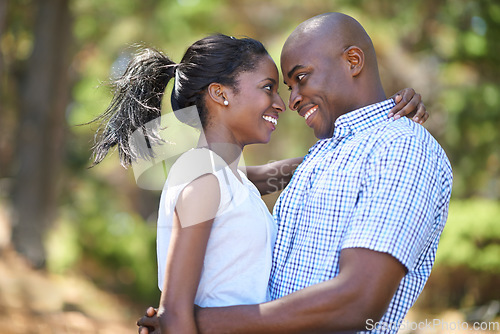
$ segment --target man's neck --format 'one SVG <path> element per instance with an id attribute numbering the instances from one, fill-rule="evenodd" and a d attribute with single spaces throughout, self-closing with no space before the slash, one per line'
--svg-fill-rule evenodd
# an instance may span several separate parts
<path id="1" fill-rule="evenodd" d="M 365 85 L 361 85 L 360 90 L 361 94 L 360 99 L 360 103 L 357 109 L 361 108 L 377 103 L 381 102 L 387 99 L 387 97 L 384 90 L 379 77 L 377 77 L 370 80 L 364 80 Z"/>

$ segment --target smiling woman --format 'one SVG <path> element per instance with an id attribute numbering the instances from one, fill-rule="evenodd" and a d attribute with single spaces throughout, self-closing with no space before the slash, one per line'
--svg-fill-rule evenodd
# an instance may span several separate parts
<path id="1" fill-rule="evenodd" d="M 154 130 L 148 130 L 145 124 L 161 116 L 161 102 L 167 83 L 172 79 L 176 80 L 170 100 L 176 117 L 192 126 L 198 126 L 201 131 L 198 146 L 177 158 L 168 175 L 160 201 L 157 242 L 159 287 L 162 291 L 159 314 L 162 329 L 170 332 L 197 333 L 192 311 L 195 306 L 222 306 L 265 302 L 269 300 L 267 289 L 276 229 L 274 222 L 256 187 L 238 167 L 243 147 L 255 143 L 267 143 L 278 122 L 279 115 L 286 108 L 278 93 L 279 74 L 275 64 L 261 43 L 249 38 L 238 39 L 220 34 L 204 38 L 190 46 L 178 65 L 158 50 L 146 49 L 139 53 L 129 64 L 123 76 L 115 81 L 115 95 L 106 112 L 97 119 L 101 121 L 94 149 L 94 166 L 103 160 L 111 147 L 117 146 L 123 166 L 127 166 L 139 159 L 154 158 L 137 150 L 129 144 L 129 137 L 138 129 L 143 131 L 147 143 L 154 144 L 163 141 Z M 288 179 L 302 158 L 272 164 L 274 170 L 278 170 Z M 258 184 L 266 186 L 266 168 L 255 168 L 250 174 L 258 180 Z M 183 109 L 194 105 L 198 112 L 198 120 L 189 119 Z M 282 177 L 273 172 L 273 179 Z"/>
<path id="2" fill-rule="evenodd" d="M 120 156 L 121 164 L 126 167 L 134 160 L 138 158 L 136 154 L 129 146 L 129 137 L 136 130 L 148 122 L 161 116 L 161 102 L 166 86 L 171 79 L 175 79 L 175 84 L 171 96 L 171 102 L 174 112 L 194 105 L 198 110 L 199 121 L 203 130 L 219 125 L 210 119 L 221 117 L 221 110 L 225 113 L 239 110 L 230 99 L 240 97 L 240 81 L 246 83 L 245 89 L 249 88 L 249 84 L 238 76 L 253 72 L 261 63 L 263 58 L 272 63 L 267 65 L 264 71 L 269 71 L 260 80 L 278 79 L 277 69 L 261 42 L 249 38 L 239 39 L 219 34 L 207 37 L 196 42 L 188 48 L 180 63 L 177 64 L 161 52 L 153 49 L 146 49 L 136 55 L 127 68 L 123 76 L 114 81 L 115 95 L 109 107 L 96 121 L 101 121 L 94 149 L 94 165 L 102 161 L 111 147 L 117 146 Z M 272 97 L 284 108 L 283 103 L 277 94 L 276 84 L 263 84 L 260 90 L 270 90 Z M 146 133 L 147 140 L 154 142 L 159 139 L 152 133 Z M 182 111 L 176 114 L 183 118 Z M 268 107 L 272 108 L 273 100 Z"/>
<path id="3" fill-rule="evenodd" d="M 285 105 L 277 93 L 278 83 L 278 72 L 276 66 L 270 56 L 266 56 L 261 58 L 258 65 L 254 71 L 241 73 L 238 77 L 238 91 L 243 93 L 236 94 L 228 96 L 231 100 L 231 108 L 222 114 L 231 122 L 231 126 L 226 128 L 231 129 L 236 140 L 236 144 L 242 147 L 245 145 L 255 143 L 267 143 L 270 139 L 271 132 L 275 130 L 278 122 L 279 114 L 285 110 Z"/>

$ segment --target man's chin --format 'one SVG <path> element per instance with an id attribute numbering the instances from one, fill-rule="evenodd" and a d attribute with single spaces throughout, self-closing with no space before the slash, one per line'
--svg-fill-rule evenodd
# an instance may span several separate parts
<path id="1" fill-rule="evenodd" d="M 333 131 L 330 132 L 330 131 L 321 130 L 314 128 L 314 133 L 316 138 L 320 140 L 323 139 L 332 138 L 333 136 Z"/>

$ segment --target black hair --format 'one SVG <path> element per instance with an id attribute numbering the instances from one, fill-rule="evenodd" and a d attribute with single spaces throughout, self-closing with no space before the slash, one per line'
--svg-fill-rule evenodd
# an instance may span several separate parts
<path id="1" fill-rule="evenodd" d="M 249 38 L 236 38 L 221 34 L 216 34 L 204 38 L 194 43 L 188 48 L 178 65 L 162 52 L 151 48 L 145 48 L 136 54 L 129 63 L 123 75 L 110 83 L 114 89 L 114 96 L 106 111 L 93 121 L 101 121 L 95 137 L 93 149 L 93 167 L 103 160 L 111 148 L 117 146 L 121 165 L 127 167 L 138 158 L 145 158 L 129 146 L 129 138 L 135 130 L 142 128 L 147 144 L 161 140 L 156 133 L 146 130 L 145 124 L 161 116 L 161 102 L 168 82 L 175 77 L 175 85 L 170 99 L 173 111 L 196 105 L 203 128 L 207 125 L 208 115 L 204 102 L 204 97 L 210 84 L 215 83 L 231 86 L 237 93 L 238 89 L 237 75 L 255 69 L 261 57 L 268 54 L 266 49 L 259 41 Z"/>

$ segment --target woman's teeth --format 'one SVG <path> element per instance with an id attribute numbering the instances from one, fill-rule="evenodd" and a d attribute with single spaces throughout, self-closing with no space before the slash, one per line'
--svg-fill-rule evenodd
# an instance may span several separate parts
<path id="1" fill-rule="evenodd" d="M 273 117 L 265 115 L 261 116 L 263 117 L 263 119 L 273 124 L 273 125 L 277 125 L 277 119 L 273 118 Z"/>
<path id="2" fill-rule="evenodd" d="M 305 120 L 307 120 L 313 113 L 317 111 L 318 107 L 316 106 L 312 108 L 304 115 Z"/>

